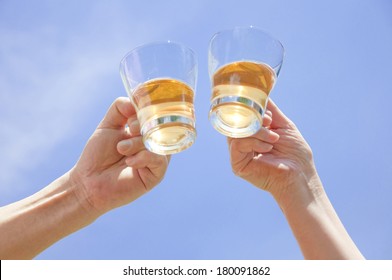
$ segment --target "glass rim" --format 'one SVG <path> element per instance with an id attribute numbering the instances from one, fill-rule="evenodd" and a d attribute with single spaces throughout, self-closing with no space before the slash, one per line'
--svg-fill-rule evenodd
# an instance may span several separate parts
<path id="1" fill-rule="evenodd" d="M 260 28 L 253 25 L 249 25 L 251 26 L 236 26 L 232 28 L 229 28 L 220 30 L 213 34 L 210 40 L 210 42 L 211 42 L 213 38 L 220 34 L 236 31 L 234 30 L 254 30 L 263 33 L 275 41 L 279 43 L 279 44 L 283 51 L 284 49 L 284 47 L 280 40 L 278 39 L 273 35 L 269 32 L 265 30 Z"/>
<path id="2" fill-rule="evenodd" d="M 154 41 L 142 44 L 139 45 L 127 52 L 120 61 L 120 68 L 124 63 L 124 62 L 129 55 L 138 51 L 144 48 L 157 46 L 162 45 L 170 45 L 177 46 L 188 51 L 195 59 L 195 64 L 197 64 L 197 58 L 196 54 L 194 50 L 183 43 L 181 42 L 170 40 L 164 40 L 160 41 Z"/>
<path id="3" fill-rule="evenodd" d="M 274 36 L 270 33 L 265 30 L 260 28 L 253 25 L 248 25 L 250 26 L 236 26 L 232 28 L 223 29 L 213 34 L 210 39 L 209 43 L 209 47 L 210 47 L 215 37 L 216 37 L 221 34 L 228 33 L 232 33 L 236 30 L 254 30 L 258 32 L 262 33 L 268 37 L 280 47 L 282 54 L 282 56 L 280 60 L 277 64 L 273 66 L 272 65 L 270 66 L 274 69 L 283 63 L 285 55 L 285 49 L 281 41 Z"/>

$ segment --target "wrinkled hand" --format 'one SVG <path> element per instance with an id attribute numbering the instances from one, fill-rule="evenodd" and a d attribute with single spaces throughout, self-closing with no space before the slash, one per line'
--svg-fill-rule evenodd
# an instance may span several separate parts
<path id="1" fill-rule="evenodd" d="M 112 104 L 107 113 L 87 143 L 79 160 L 70 173 L 73 182 L 79 186 L 77 189 L 80 200 L 89 202 L 85 207 L 89 210 L 95 211 L 100 215 L 114 208 L 127 204 L 131 202 L 150 190 L 162 180 L 168 166 L 170 157 L 155 154 L 146 150 L 142 142 L 139 124 L 137 120 L 135 110 L 128 98 L 119 98 Z"/>
<path id="2" fill-rule="evenodd" d="M 299 177 L 305 176 L 310 178 L 315 171 L 311 149 L 302 136 L 296 127 L 294 123 L 287 118 L 274 103 L 270 100 L 267 107 L 268 110 L 265 115 L 263 122 L 263 128 L 254 135 L 247 138 L 228 138 L 228 141 L 232 168 L 234 173 L 257 187 L 270 192 L 274 195 L 278 195 L 286 189 L 294 184 Z"/>

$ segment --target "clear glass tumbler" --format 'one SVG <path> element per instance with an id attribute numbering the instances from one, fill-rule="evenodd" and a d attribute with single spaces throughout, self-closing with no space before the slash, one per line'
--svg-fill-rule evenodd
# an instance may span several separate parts
<path id="1" fill-rule="evenodd" d="M 129 52 L 122 60 L 120 64 L 120 73 L 127 92 L 136 110 L 141 127 L 141 134 L 146 148 L 154 153 L 167 155 L 180 152 L 190 147 L 194 142 L 196 138 L 194 103 L 195 89 L 197 77 L 197 61 L 194 52 L 182 44 L 168 41 L 151 43 L 137 47 Z"/>
<path id="2" fill-rule="evenodd" d="M 276 82 L 284 58 L 284 48 L 278 40 L 261 30 L 254 27 L 237 27 L 231 30 L 226 30 L 216 33 L 210 40 L 208 55 L 208 65 L 212 88 L 212 92 L 209 116 L 210 121 L 214 128 L 222 134 L 230 137 L 239 138 L 251 136 L 262 127 L 262 120 L 267 104 L 269 95 Z"/>

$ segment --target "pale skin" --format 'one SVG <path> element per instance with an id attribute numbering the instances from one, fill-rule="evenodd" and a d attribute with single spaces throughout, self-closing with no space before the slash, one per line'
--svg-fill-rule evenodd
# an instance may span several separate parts
<path id="1" fill-rule="evenodd" d="M 360 259 L 364 258 L 345 229 L 329 200 L 316 170 L 311 149 L 293 122 L 285 116 L 275 104 L 270 100 L 267 113 L 264 119 L 264 128 L 251 137 L 240 139 L 229 138 L 228 142 L 233 172 L 255 186 L 270 193 L 274 198 L 282 210 L 300 247 L 305 259 Z"/>
<path id="2" fill-rule="evenodd" d="M 51 245 L 62 238 L 90 224 L 100 216 L 113 209 L 129 203 L 133 201 L 150 190 L 162 180 L 169 162 L 169 157 L 154 154 L 146 150 L 142 143 L 134 108 L 127 98 L 118 98 L 109 109 L 106 115 L 88 141 L 76 165 L 68 172 L 37 193 L 25 199 L 4 207 L 0 208 L 0 259 L 31 259 Z"/>
<path id="3" fill-rule="evenodd" d="M 25 199 L 0 208 L 0 259 L 31 259 L 59 240 L 92 223 L 100 216 L 113 209 L 130 203 L 156 186 L 163 178 L 170 160 L 168 156 L 157 155 L 147 151 L 143 145 L 139 131 L 140 129 L 133 106 L 127 98 L 117 98 L 87 143 L 77 163 L 65 174 L 40 191 Z M 295 126 L 276 106 L 273 102 L 269 102 L 268 111 L 264 119 L 264 128 L 251 137 L 242 139 L 228 139 L 233 172 L 257 187 L 270 192 L 281 208 L 293 232 L 306 259 L 362 259 L 363 257 L 349 236 L 330 203 L 318 176 L 313 162 L 311 150 Z"/>

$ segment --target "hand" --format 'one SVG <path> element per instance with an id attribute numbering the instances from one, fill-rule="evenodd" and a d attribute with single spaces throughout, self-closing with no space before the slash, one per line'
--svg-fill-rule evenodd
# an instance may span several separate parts
<path id="1" fill-rule="evenodd" d="M 93 211 L 100 215 L 112 209 L 129 203 L 150 190 L 162 180 L 169 163 L 170 157 L 155 154 L 146 150 L 142 142 L 139 125 L 134 108 L 128 98 L 118 98 L 109 109 L 107 113 L 87 143 L 79 160 L 70 173 L 71 180 L 78 186 L 77 193 L 79 199 L 89 211 Z"/>
<path id="2" fill-rule="evenodd" d="M 309 179 L 315 172 L 311 149 L 302 136 L 292 121 L 287 118 L 271 100 L 269 100 L 266 113 L 263 122 L 263 128 L 258 131 L 255 135 L 247 138 L 228 138 L 232 169 L 235 174 L 262 189 L 268 191 L 275 196 L 278 195 L 294 184 L 298 178 L 304 175 Z"/>
<path id="3" fill-rule="evenodd" d="M 263 121 L 264 127 L 254 135 L 248 138 L 228 139 L 232 166 L 234 173 L 258 187 L 271 193 L 279 205 L 289 224 L 305 258 L 310 259 L 363 259 L 363 257 L 341 222 L 326 194 L 316 170 L 310 148 L 292 121 L 287 118 L 270 99 L 267 107 L 268 111 Z"/>

